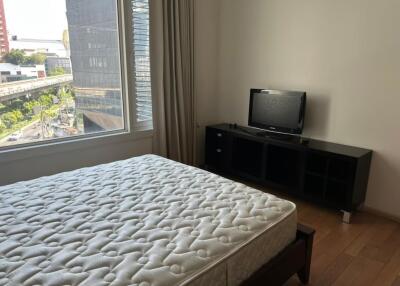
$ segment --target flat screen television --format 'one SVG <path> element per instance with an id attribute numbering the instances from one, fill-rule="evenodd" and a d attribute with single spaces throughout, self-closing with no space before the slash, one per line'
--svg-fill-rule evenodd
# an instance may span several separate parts
<path id="1" fill-rule="evenodd" d="M 251 89 L 250 96 L 249 119 L 249 126 L 258 128 L 273 132 L 289 134 L 301 134 L 303 129 L 306 104 L 306 92 L 273 90 L 255 89 Z"/>

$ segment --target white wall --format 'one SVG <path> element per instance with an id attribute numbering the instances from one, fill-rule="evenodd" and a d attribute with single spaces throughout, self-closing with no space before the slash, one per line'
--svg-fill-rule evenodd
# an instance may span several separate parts
<path id="1" fill-rule="evenodd" d="M 374 154 L 366 205 L 372 208 L 400 217 L 400 30 L 400 1 L 394 0 L 221 0 L 219 35 L 218 113 L 220 122 L 236 122 L 242 124 L 247 124 L 249 89 L 253 87 L 302 90 L 308 91 L 308 105 L 305 134 L 316 138 L 373 149 Z"/>
<path id="2" fill-rule="evenodd" d="M 135 156 L 152 153 L 152 136 L 143 138 L 132 141 L 127 141 L 110 144 L 95 145 L 72 150 L 68 148 L 68 144 L 60 147 L 66 151 L 62 152 L 48 152 L 48 154 L 42 154 L 39 156 L 21 156 L 21 158 L 14 160 L 7 160 L 2 155 L 2 161 L 0 161 L 0 186 L 20 181 L 27 180 L 71 170 L 129 158 Z"/>

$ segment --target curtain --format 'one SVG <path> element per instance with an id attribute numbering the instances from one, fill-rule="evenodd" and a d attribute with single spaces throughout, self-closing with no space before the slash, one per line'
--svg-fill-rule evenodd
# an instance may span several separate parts
<path id="1" fill-rule="evenodd" d="M 154 134 L 153 145 L 154 153 L 187 164 L 193 165 L 195 161 L 196 136 L 195 129 L 196 116 L 195 111 L 194 62 L 194 0 L 150 0 L 150 29 L 153 108 L 153 120 Z"/>

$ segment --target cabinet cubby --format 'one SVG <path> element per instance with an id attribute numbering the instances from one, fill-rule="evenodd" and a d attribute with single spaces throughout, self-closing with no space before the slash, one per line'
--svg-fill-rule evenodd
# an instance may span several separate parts
<path id="1" fill-rule="evenodd" d="M 299 165 L 301 164 L 302 156 L 301 152 L 297 151 L 298 150 L 272 145 L 268 146 L 267 158 L 266 179 L 269 181 L 292 188 L 294 187 L 298 187 L 300 182 L 300 177 L 301 175 Z"/>
<path id="2" fill-rule="evenodd" d="M 347 186 L 347 184 L 345 183 L 334 180 L 327 179 L 326 189 L 325 198 L 328 201 L 334 204 L 339 206 L 344 204 L 346 200 Z"/>
<path id="3" fill-rule="evenodd" d="M 327 170 L 328 163 L 328 159 L 327 157 L 317 153 L 311 153 L 307 155 L 306 169 L 309 171 L 313 173 L 321 174 L 325 174 Z"/>
<path id="4" fill-rule="evenodd" d="M 353 169 L 354 171 L 353 162 L 351 159 L 339 158 L 332 158 L 329 162 L 328 172 L 328 176 L 338 180 L 346 181 L 351 179 L 353 175 Z"/>
<path id="5" fill-rule="evenodd" d="M 321 199 L 324 197 L 325 189 L 325 178 L 321 176 L 307 173 L 305 177 L 304 192 L 307 196 L 310 196 L 316 199 Z"/>
<path id="6" fill-rule="evenodd" d="M 255 177 L 259 177 L 261 176 L 263 153 L 263 143 L 253 141 L 241 138 L 234 138 L 233 143 L 233 155 L 232 159 L 233 165 L 233 169 L 239 172 Z"/>

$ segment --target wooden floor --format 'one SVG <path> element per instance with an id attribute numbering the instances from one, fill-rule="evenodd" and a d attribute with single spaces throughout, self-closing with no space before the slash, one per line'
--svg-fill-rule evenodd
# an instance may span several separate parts
<path id="1" fill-rule="evenodd" d="M 352 225 L 342 224 L 340 213 L 289 198 L 297 204 L 299 221 L 316 229 L 316 233 L 313 251 L 312 270 L 310 285 L 348 285 L 355 286 L 360 285 L 389 286 L 400 286 L 400 224 L 377 216 L 365 213 L 358 213 L 352 218 Z M 294 275 L 284 286 L 302 285 Z"/>

